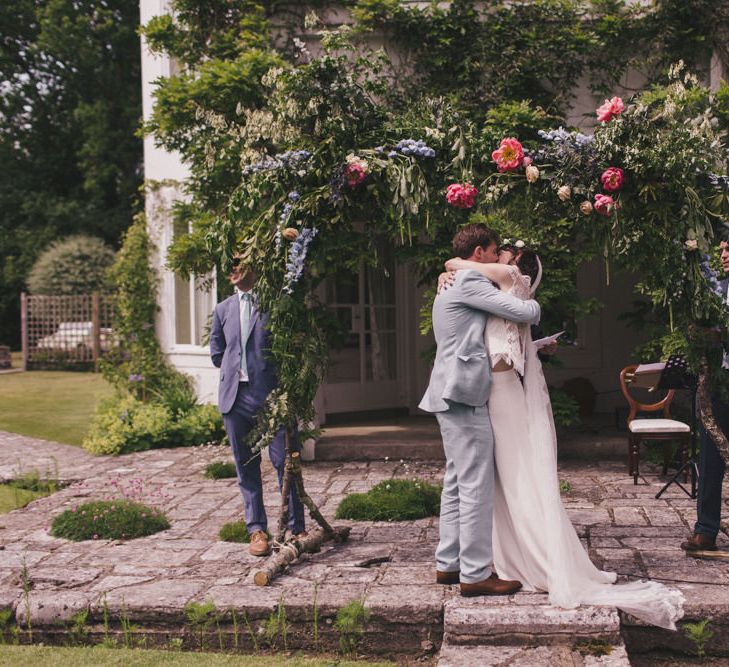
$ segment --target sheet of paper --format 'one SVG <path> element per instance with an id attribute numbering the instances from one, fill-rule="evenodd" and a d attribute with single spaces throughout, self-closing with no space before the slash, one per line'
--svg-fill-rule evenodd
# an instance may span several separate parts
<path id="1" fill-rule="evenodd" d="M 550 345 L 555 342 L 556 342 L 559 337 L 565 333 L 565 331 L 561 331 L 552 335 L 542 338 L 533 341 L 535 346 L 538 350 Z"/>

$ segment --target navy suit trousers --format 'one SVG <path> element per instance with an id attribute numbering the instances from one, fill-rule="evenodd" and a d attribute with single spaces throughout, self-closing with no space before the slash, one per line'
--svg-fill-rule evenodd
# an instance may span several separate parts
<path id="1" fill-rule="evenodd" d="M 263 488 L 261 476 L 261 454 L 251 460 L 251 451 L 245 440 L 256 423 L 256 414 L 261 404 L 252 398 L 247 383 L 240 383 L 232 409 L 223 415 L 225 428 L 230 442 L 237 470 L 238 482 L 243 498 L 246 523 L 250 534 L 258 530 L 267 530 L 267 520 L 263 498 Z M 282 485 L 285 466 L 285 431 L 281 429 L 268 448 L 270 459 L 278 474 L 279 489 Z M 304 509 L 294 485 L 291 485 L 289 499 L 289 518 L 288 527 L 294 533 L 302 532 L 305 526 Z M 301 449 L 297 433 L 290 446 L 294 452 Z"/>
<path id="2" fill-rule="evenodd" d="M 716 537 L 720 529 L 722 484 L 725 472 L 725 464 L 714 442 L 702 428 L 701 430 L 698 489 L 697 516 L 694 532 L 712 537 Z M 717 396 L 712 396 L 712 405 L 714 416 L 720 429 L 729 437 L 729 405 L 720 401 Z"/>

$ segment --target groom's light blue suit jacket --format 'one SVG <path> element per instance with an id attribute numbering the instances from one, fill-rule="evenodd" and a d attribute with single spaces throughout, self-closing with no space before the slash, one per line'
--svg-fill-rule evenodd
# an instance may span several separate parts
<path id="1" fill-rule="evenodd" d="M 501 291 L 478 272 L 471 270 L 457 271 L 455 285 L 436 296 L 433 306 L 433 328 L 437 346 L 437 351 L 429 385 L 419 406 L 422 410 L 434 413 L 448 411 L 450 401 L 476 407 L 485 405 L 488 400 L 491 384 L 490 362 L 485 340 L 485 330 L 487 319 L 491 314 L 520 323 L 537 324 L 540 317 L 540 305 L 534 300 L 523 300 Z"/>

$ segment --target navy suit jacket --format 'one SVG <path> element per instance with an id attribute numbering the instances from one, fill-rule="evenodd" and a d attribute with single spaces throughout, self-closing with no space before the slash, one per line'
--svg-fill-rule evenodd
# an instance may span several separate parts
<path id="1" fill-rule="evenodd" d="M 220 368 L 218 403 L 221 413 L 226 414 L 232 409 L 238 392 L 241 351 L 240 300 L 237 292 L 215 306 L 210 339 L 210 352 L 212 361 L 215 367 Z M 249 380 L 248 385 L 249 397 L 257 408 L 261 407 L 269 393 L 276 387 L 277 381 L 273 360 L 269 358 L 271 343 L 271 336 L 267 328 L 268 320 L 267 314 L 259 312 L 254 298 L 251 316 L 251 329 L 246 345 L 246 357 Z"/>

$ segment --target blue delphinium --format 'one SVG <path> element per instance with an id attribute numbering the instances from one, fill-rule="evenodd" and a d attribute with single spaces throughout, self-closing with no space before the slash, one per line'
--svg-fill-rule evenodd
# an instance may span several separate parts
<path id="1" fill-rule="evenodd" d="M 720 286 L 717 272 L 710 266 L 710 258 L 708 254 L 703 254 L 700 264 L 700 270 L 708 285 L 712 292 L 723 298 L 723 292 L 721 286 Z"/>
<path id="2" fill-rule="evenodd" d="M 303 272 L 309 245 L 319 231 L 315 228 L 303 228 L 297 238 L 292 244 L 289 250 L 288 259 L 286 266 L 283 291 L 288 294 L 292 294 L 294 286 L 300 278 Z"/>
<path id="3" fill-rule="evenodd" d="M 288 193 L 288 199 L 294 203 L 300 200 L 300 194 L 295 190 Z"/>
<path id="4" fill-rule="evenodd" d="M 271 156 L 267 156 L 259 162 L 251 165 L 247 165 L 243 170 L 243 176 L 253 173 L 283 169 L 291 169 L 296 168 L 311 157 L 311 153 L 306 150 L 299 150 L 295 151 L 289 151 Z"/>
<path id="5" fill-rule="evenodd" d="M 433 158 L 436 154 L 435 150 L 427 146 L 423 140 L 403 139 L 395 147 L 395 151 L 407 156 L 412 156 L 426 158 Z"/>
<path id="6" fill-rule="evenodd" d="M 590 135 L 586 135 L 579 132 L 569 132 L 562 127 L 560 127 L 555 130 L 546 131 L 542 130 L 538 130 L 538 135 L 545 140 L 560 144 L 566 144 L 573 148 L 585 147 L 593 143 L 594 137 Z"/>

